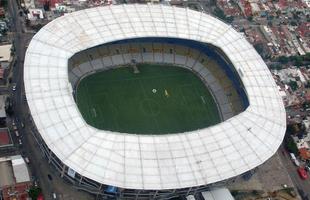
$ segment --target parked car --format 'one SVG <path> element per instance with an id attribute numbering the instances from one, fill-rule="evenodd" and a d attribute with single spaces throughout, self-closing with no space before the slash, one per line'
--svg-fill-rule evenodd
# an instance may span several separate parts
<path id="1" fill-rule="evenodd" d="M 301 167 L 300 166 L 297 170 L 299 175 L 301 178 L 301 179 L 305 179 L 304 180 L 308 178 L 308 175 L 305 169 Z"/>

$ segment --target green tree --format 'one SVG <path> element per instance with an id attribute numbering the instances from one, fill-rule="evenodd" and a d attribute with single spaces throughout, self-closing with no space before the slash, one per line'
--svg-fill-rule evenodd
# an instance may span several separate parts
<path id="1" fill-rule="evenodd" d="M 294 65 L 299 66 L 303 65 L 303 57 L 297 56 L 299 57 L 296 57 L 294 64 Z"/>
<path id="2" fill-rule="evenodd" d="M 223 10 L 218 7 L 215 7 L 214 11 L 214 15 L 226 22 L 229 23 L 231 23 L 234 19 L 234 17 L 232 16 L 227 17 L 223 11 Z"/>
<path id="3" fill-rule="evenodd" d="M 298 153 L 298 149 L 296 144 L 291 136 L 288 136 L 286 140 L 286 147 L 288 150 L 288 151 L 297 155 Z"/>
<path id="4" fill-rule="evenodd" d="M 254 47 L 259 54 L 262 55 L 264 52 L 264 45 L 262 43 L 258 43 L 254 45 Z"/>
<path id="5" fill-rule="evenodd" d="M 291 20 L 293 21 L 290 21 L 290 25 L 293 26 L 297 26 L 298 25 L 296 21 L 295 20 Z"/>
<path id="6" fill-rule="evenodd" d="M 42 192 L 41 188 L 37 187 L 32 187 L 30 188 L 28 193 L 32 200 L 36 200 L 41 192 Z"/>
<path id="7" fill-rule="evenodd" d="M 281 56 L 278 58 L 278 62 L 285 64 L 288 63 L 289 59 L 289 58 L 285 56 Z"/>
<path id="8" fill-rule="evenodd" d="M 272 69 L 277 70 L 281 70 L 282 69 L 282 65 L 277 64 L 273 64 L 269 67 Z"/>
<path id="9" fill-rule="evenodd" d="M 298 88 L 297 82 L 295 81 L 291 81 L 290 80 L 289 85 L 293 91 L 297 90 Z"/>

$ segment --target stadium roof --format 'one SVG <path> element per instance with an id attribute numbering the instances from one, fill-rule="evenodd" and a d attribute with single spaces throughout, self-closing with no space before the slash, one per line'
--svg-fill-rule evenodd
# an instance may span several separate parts
<path id="1" fill-rule="evenodd" d="M 27 49 L 24 67 L 24 78 L 26 95 L 33 119 L 42 137 L 48 146 L 59 159 L 73 170 L 86 177 L 107 185 L 137 189 L 165 189 L 182 188 L 208 184 L 223 180 L 243 173 L 261 164 L 274 154 L 283 140 L 286 126 L 285 112 L 283 104 L 275 83 L 271 74 L 264 62 L 247 40 L 230 26 L 217 19 L 205 14 L 188 9 L 158 5 L 118 5 L 120 6 L 100 7 L 78 11 L 56 19 L 45 26 L 34 36 Z M 68 59 L 77 52 L 97 45 L 128 38 L 138 38 L 140 37 L 165 37 L 189 39 L 209 43 L 222 49 L 236 68 L 243 82 L 248 95 L 249 107 L 243 112 L 217 125 L 196 131 L 178 134 L 158 135 L 136 135 L 99 130 L 88 125 L 84 120 L 73 98 L 71 85 L 68 80 Z"/>

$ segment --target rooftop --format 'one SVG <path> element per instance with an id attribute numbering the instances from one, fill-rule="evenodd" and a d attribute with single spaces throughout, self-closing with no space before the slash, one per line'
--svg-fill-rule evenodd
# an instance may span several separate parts
<path id="1" fill-rule="evenodd" d="M 6 44 L 8 45 L 1 45 L 0 48 L 0 62 L 5 62 L 3 61 L 8 62 L 10 60 L 11 56 L 11 49 L 12 45 L 10 44 Z"/>

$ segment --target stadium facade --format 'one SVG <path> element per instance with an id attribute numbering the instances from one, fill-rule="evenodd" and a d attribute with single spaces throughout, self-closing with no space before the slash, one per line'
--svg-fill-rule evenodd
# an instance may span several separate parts
<path id="1" fill-rule="evenodd" d="M 190 194 L 204 189 L 210 185 L 235 177 L 262 164 L 276 152 L 283 139 L 286 126 L 285 110 L 276 85 L 269 70 L 259 55 L 243 36 L 238 33 L 230 26 L 211 16 L 188 9 L 158 5 L 121 5 L 108 7 L 99 7 L 75 12 L 56 19 L 45 26 L 34 36 L 27 49 L 24 66 L 24 79 L 25 91 L 30 111 L 37 130 L 33 133 L 48 160 L 59 172 L 63 178 L 78 188 L 105 197 L 115 195 L 124 199 L 161 199 L 183 194 Z M 204 80 L 217 102 L 222 114 L 222 123 L 206 128 L 184 133 L 161 135 L 137 135 L 99 130 L 88 125 L 84 120 L 74 100 L 74 87 L 81 77 L 99 70 L 103 70 L 130 63 L 133 59 L 138 62 L 170 63 L 190 69 Z"/>

